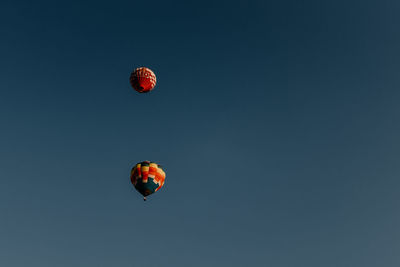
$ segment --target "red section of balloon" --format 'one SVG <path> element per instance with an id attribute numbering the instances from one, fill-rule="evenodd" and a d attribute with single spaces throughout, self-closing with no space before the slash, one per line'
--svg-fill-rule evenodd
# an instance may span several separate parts
<path id="1" fill-rule="evenodd" d="M 148 92 L 152 90 L 156 84 L 156 77 L 154 73 L 149 69 L 145 67 L 142 67 L 135 69 L 132 73 L 130 77 L 130 82 L 132 87 L 137 91 L 141 93 L 143 93 Z"/>

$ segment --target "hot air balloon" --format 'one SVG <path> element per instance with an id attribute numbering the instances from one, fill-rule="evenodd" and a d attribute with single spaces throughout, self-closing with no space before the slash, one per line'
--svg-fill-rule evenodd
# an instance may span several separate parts
<path id="1" fill-rule="evenodd" d="M 130 79 L 130 83 L 133 88 L 140 93 L 144 93 L 148 92 L 152 90 L 156 84 L 156 77 L 152 70 L 149 69 L 145 67 L 141 67 L 136 69 L 131 73 Z"/>
<path id="2" fill-rule="evenodd" d="M 161 167 L 161 166 L 153 162 L 147 161 L 142 162 L 138 163 L 132 168 L 130 178 L 132 183 L 138 192 L 143 195 L 145 201 L 147 196 L 159 190 L 164 184 L 166 174 Z"/>

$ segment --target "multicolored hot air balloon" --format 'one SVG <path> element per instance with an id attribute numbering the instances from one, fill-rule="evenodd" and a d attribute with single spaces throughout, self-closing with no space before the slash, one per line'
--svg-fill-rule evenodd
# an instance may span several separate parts
<path id="1" fill-rule="evenodd" d="M 145 162 L 138 163 L 132 168 L 130 178 L 132 183 L 138 192 L 143 195 L 145 201 L 147 196 L 159 190 L 164 184 L 166 174 L 161 167 L 161 166 L 153 162 L 147 161 L 143 161 Z"/>
<path id="2" fill-rule="evenodd" d="M 140 93 L 145 93 L 151 91 L 155 87 L 156 83 L 156 77 L 152 70 L 149 69 L 145 67 L 141 67 L 136 69 L 131 73 L 130 79 L 130 83 L 133 88 Z"/>

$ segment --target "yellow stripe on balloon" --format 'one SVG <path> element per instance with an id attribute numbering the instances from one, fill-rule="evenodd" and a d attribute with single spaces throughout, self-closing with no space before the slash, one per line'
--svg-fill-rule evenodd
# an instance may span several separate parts
<path id="1" fill-rule="evenodd" d="M 142 166 L 141 168 L 142 174 L 144 172 L 148 172 L 149 170 L 149 166 Z"/>

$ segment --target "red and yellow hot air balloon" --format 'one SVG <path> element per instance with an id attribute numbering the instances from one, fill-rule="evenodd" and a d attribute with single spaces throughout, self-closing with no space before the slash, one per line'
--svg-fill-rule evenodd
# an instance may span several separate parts
<path id="1" fill-rule="evenodd" d="M 138 192 L 143 195 L 145 201 L 147 196 L 159 190 L 164 184 L 166 174 L 161 167 L 161 166 L 153 162 L 147 161 L 138 163 L 132 168 L 130 178 L 132 183 Z"/>
<path id="2" fill-rule="evenodd" d="M 151 91 L 155 87 L 156 83 L 156 77 L 153 71 L 148 68 L 144 67 L 139 67 L 132 72 L 130 78 L 130 83 L 133 88 L 140 93 L 145 93 Z"/>

